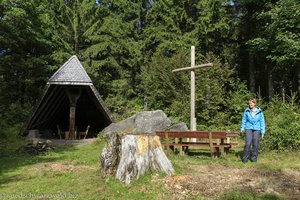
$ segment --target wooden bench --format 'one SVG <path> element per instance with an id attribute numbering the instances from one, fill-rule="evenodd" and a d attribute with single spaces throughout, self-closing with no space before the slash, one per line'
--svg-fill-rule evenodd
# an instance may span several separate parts
<path id="1" fill-rule="evenodd" d="M 238 135 L 238 133 L 230 131 L 157 131 L 156 134 L 157 135 L 161 138 L 165 139 L 163 143 L 162 144 L 166 149 L 166 153 L 169 154 L 170 152 L 170 147 L 179 147 L 180 153 L 181 154 L 182 154 L 183 148 L 188 149 L 188 147 L 193 146 L 203 146 L 208 147 L 210 148 L 211 156 L 214 157 L 218 155 L 220 153 L 226 155 L 231 147 L 238 144 L 237 142 L 230 142 L 231 138 L 236 138 Z M 206 139 L 209 141 L 199 141 L 193 142 L 189 141 L 189 138 L 196 138 L 197 140 L 202 139 Z M 175 138 L 175 142 L 170 140 L 174 140 Z M 185 139 L 187 141 L 182 141 Z"/>

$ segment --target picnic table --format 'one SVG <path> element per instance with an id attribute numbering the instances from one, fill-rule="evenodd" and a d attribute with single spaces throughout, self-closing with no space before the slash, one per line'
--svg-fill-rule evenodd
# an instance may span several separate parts
<path id="1" fill-rule="evenodd" d="M 214 157 L 222 153 L 225 157 L 228 152 L 230 148 L 238 144 L 237 141 L 233 141 L 230 139 L 238 137 L 238 133 L 233 131 L 156 131 L 156 135 L 158 135 L 161 139 L 162 144 L 165 148 L 165 151 L 168 155 L 170 152 L 170 147 L 175 148 L 173 147 L 178 147 L 181 155 L 184 150 L 188 150 L 188 147 L 193 146 L 202 146 L 210 148 L 211 156 Z M 196 138 L 196 142 L 188 140 L 191 138 Z"/>

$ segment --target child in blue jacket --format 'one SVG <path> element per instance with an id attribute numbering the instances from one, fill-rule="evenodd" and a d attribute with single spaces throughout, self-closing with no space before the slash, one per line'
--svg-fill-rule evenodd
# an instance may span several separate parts
<path id="1" fill-rule="evenodd" d="M 242 160 L 245 164 L 247 162 L 250 157 L 250 148 L 252 144 L 252 150 L 251 161 L 253 162 L 257 162 L 258 152 L 259 136 L 263 137 L 265 133 L 265 121 L 264 116 L 262 110 L 258 107 L 256 107 L 256 99 L 252 98 L 249 101 L 249 107 L 245 109 L 242 119 L 241 130 L 241 132 L 246 132 L 246 138 L 244 150 Z"/>

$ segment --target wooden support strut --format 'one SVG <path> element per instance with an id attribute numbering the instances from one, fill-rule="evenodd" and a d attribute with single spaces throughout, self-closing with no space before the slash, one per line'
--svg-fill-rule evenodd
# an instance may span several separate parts
<path id="1" fill-rule="evenodd" d="M 78 100 L 81 95 L 81 88 L 79 87 L 73 87 L 71 88 L 65 88 L 67 95 L 69 99 L 70 105 L 69 122 L 69 137 L 70 139 L 74 139 L 76 138 L 75 131 L 76 109 L 77 100 Z"/>
<path id="2" fill-rule="evenodd" d="M 169 145 L 169 140 L 168 133 L 166 133 L 166 138 L 167 150 L 167 154 L 171 153 L 170 152 Z"/>

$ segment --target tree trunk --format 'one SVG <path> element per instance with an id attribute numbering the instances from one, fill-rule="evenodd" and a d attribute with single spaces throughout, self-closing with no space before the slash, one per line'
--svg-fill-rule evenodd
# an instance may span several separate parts
<path id="1" fill-rule="evenodd" d="M 300 62 L 298 62 L 297 66 L 296 64 L 297 70 L 297 81 L 298 89 L 297 87 L 298 97 L 300 101 Z"/>
<path id="2" fill-rule="evenodd" d="M 129 184 L 135 179 L 137 179 L 147 171 L 161 171 L 169 175 L 173 174 L 175 172 L 173 167 L 171 163 L 166 156 L 163 150 L 158 136 L 154 135 L 133 135 L 130 134 L 126 135 L 121 135 L 123 136 L 115 135 L 113 138 L 104 148 L 101 154 L 101 163 L 102 171 L 103 175 L 115 175 L 116 178 L 122 182 Z"/>
<path id="3" fill-rule="evenodd" d="M 273 97 L 274 95 L 274 91 L 273 76 L 273 67 L 269 65 L 267 68 L 268 72 L 268 97 L 270 102 Z"/>
<path id="4" fill-rule="evenodd" d="M 249 83 L 250 91 L 253 93 L 255 93 L 255 76 L 254 61 L 254 55 L 251 53 L 249 53 Z"/>

